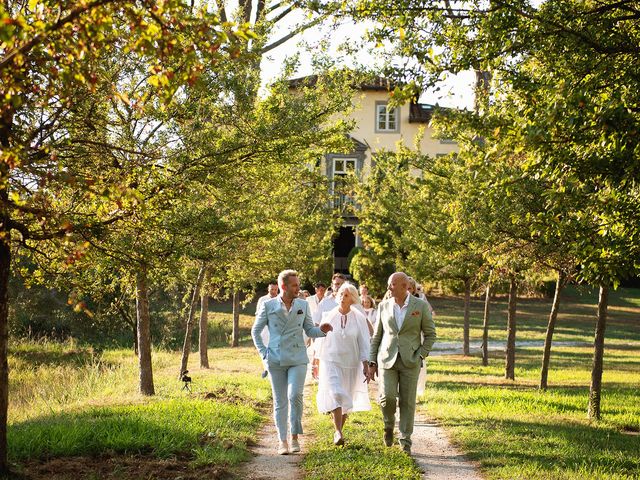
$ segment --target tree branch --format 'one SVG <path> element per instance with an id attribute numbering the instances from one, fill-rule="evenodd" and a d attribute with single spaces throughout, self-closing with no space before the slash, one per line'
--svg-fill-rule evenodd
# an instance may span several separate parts
<path id="1" fill-rule="evenodd" d="M 319 17 L 314 20 L 295 29 L 288 34 L 276 41 L 270 44 L 263 47 L 259 53 L 263 55 L 272 50 L 283 44 L 295 36 L 308 29 L 320 23 L 324 20 L 324 17 Z"/>

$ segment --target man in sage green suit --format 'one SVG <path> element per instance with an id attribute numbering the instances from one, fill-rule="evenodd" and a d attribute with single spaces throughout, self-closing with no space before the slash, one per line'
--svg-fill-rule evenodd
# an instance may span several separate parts
<path id="1" fill-rule="evenodd" d="M 393 445 L 393 430 L 395 422 L 396 401 L 398 397 L 400 414 L 399 425 L 400 436 L 399 442 L 405 452 L 410 454 L 416 403 L 417 382 L 423 359 L 427 357 L 436 339 L 435 327 L 428 304 L 424 301 L 408 294 L 408 276 L 402 272 L 396 272 L 389 278 L 388 287 L 392 297 L 380 303 L 378 310 L 375 331 L 371 341 L 369 372 L 368 379 L 374 379 L 379 371 L 379 399 L 384 421 L 384 441 L 387 446 Z"/>

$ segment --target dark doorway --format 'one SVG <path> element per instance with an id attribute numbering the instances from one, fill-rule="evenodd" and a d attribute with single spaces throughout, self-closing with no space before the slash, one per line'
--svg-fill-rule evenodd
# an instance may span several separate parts
<path id="1" fill-rule="evenodd" d="M 355 247 L 355 227 L 350 226 L 348 227 L 340 227 L 338 235 L 334 241 L 334 271 L 348 274 L 348 269 L 347 258 L 352 249 Z"/>

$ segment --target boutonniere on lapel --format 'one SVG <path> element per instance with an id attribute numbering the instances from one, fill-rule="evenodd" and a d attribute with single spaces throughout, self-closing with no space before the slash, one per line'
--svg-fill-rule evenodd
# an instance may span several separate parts
<path id="1" fill-rule="evenodd" d="M 411 316 L 418 316 L 420 315 L 420 311 L 413 311 L 411 314 Z"/>
<path id="2" fill-rule="evenodd" d="M 299 315 L 304 313 L 303 310 L 299 309 L 297 312 L 298 316 Z"/>

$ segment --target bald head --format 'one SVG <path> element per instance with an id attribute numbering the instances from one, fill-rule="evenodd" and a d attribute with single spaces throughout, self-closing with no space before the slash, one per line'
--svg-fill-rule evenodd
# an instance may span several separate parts
<path id="1" fill-rule="evenodd" d="M 399 303 L 403 303 L 406 298 L 408 294 L 409 277 L 403 272 L 395 272 L 389 277 L 388 282 L 388 289 L 395 300 Z"/>

